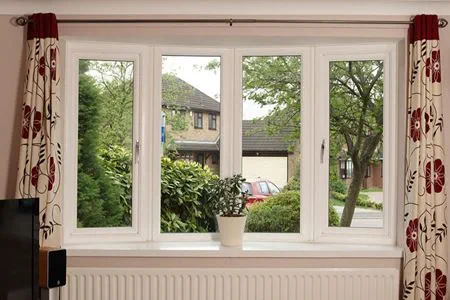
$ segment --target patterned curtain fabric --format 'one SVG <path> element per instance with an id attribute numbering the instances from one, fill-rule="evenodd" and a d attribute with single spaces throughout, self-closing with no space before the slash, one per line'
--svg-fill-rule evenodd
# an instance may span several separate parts
<path id="1" fill-rule="evenodd" d="M 441 78 L 438 21 L 438 16 L 422 15 L 415 17 L 414 21 L 409 30 L 409 63 L 407 108 L 408 110 L 406 152 L 406 168 L 404 210 L 405 232 L 403 286 L 403 299 L 428 300 L 446 300 L 447 288 L 447 222 L 446 217 L 447 203 L 445 185 L 445 175 L 443 139 L 443 120 L 441 90 Z"/>
<path id="2" fill-rule="evenodd" d="M 59 88 L 59 71 L 58 62 L 59 56 L 57 22 L 54 14 L 36 14 L 29 17 L 31 21 L 28 26 L 27 33 L 27 54 L 26 63 L 27 69 L 24 88 L 22 112 L 23 110 L 22 128 L 20 134 L 20 153 L 16 191 L 16 198 L 29 198 L 36 197 L 40 198 L 40 244 L 47 246 L 60 246 L 60 241 L 62 192 L 61 188 L 62 178 L 62 148 L 61 144 L 62 134 L 61 104 Z"/>

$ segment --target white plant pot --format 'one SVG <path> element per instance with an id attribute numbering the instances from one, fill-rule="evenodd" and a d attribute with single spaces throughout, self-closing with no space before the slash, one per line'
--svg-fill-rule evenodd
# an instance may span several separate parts
<path id="1" fill-rule="evenodd" d="M 224 217 L 218 215 L 217 218 L 220 234 L 220 241 L 223 246 L 238 246 L 242 245 L 244 229 L 245 229 L 246 216 L 234 217 Z"/>

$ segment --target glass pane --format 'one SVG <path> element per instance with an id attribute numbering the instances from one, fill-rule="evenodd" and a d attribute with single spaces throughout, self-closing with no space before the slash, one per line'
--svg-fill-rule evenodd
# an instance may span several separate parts
<path id="1" fill-rule="evenodd" d="M 165 233 L 208 232 L 216 232 L 215 216 L 207 196 L 220 172 L 220 76 L 221 58 L 217 56 L 162 56 L 162 94 L 161 125 L 163 136 L 161 143 L 162 152 L 161 165 L 161 232 Z"/>
<path id="2" fill-rule="evenodd" d="M 383 61 L 375 60 L 367 60 L 365 61 L 334 61 L 329 63 L 330 125 L 329 190 L 329 226 L 380 228 L 383 227 L 383 183 L 382 176 L 383 154 Z"/>
<path id="3" fill-rule="evenodd" d="M 133 95 L 134 83 L 133 79 L 134 63 L 130 61 L 109 61 L 82 59 L 79 64 L 78 147 L 77 223 L 78 227 L 127 227 L 132 225 L 132 183 L 133 153 L 132 149 L 133 137 Z"/>
<path id="4" fill-rule="evenodd" d="M 300 232 L 300 115 L 301 93 L 301 56 L 248 56 L 243 58 L 242 64 L 243 70 L 243 92 L 242 172 L 249 194 L 247 225 L 247 232 Z"/>

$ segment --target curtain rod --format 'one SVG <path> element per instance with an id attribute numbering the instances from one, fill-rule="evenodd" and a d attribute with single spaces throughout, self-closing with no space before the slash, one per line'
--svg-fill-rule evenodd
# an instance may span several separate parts
<path id="1" fill-rule="evenodd" d="M 231 25 L 235 24 L 304 24 L 344 24 L 389 25 L 408 25 L 413 23 L 413 21 L 403 21 L 395 20 L 391 21 L 373 20 L 323 20 L 315 19 L 311 20 L 303 19 L 305 20 L 297 19 L 236 19 L 231 18 L 227 19 L 61 19 L 57 20 L 58 23 L 67 24 L 67 23 L 78 24 L 84 23 L 101 24 L 122 24 L 145 23 L 179 23 L 214 24 L 222 23 Z M 24 26 L 32 21 L 26 16 L 20 16 L 15 19 L 15 23 L 20 26 Z M 448 21 L 443 18 L 439 18 L 439 27 L 443 28 L 448 25 Z"/>

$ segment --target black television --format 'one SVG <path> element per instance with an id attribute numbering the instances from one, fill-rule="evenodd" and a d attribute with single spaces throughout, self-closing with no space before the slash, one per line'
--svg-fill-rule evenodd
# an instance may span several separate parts
<path id="1" fill-rule="evenodd" d="M 20 199 L 0 200 L 0 300 L 39 300 L 38 270 L 39 244 L 39 201 L 36 197 L 32 199 Z"/>

